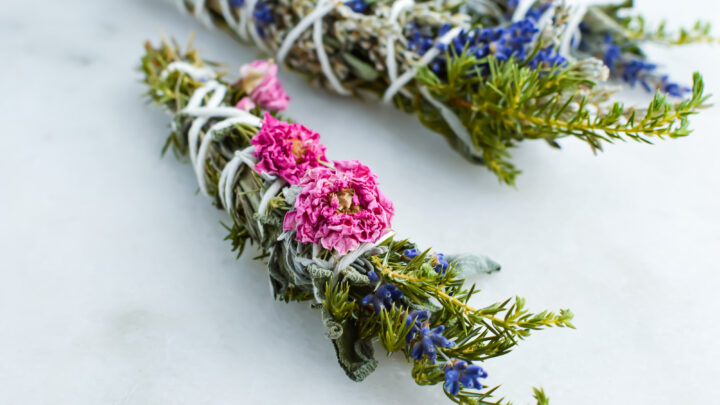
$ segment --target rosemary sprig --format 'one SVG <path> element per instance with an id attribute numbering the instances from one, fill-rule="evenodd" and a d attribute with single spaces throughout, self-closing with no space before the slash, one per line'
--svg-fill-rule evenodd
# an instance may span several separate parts
<path id="1" fill-rule="evenodd" d="M 423 69 L 417 79 L 429 89 L 432 95 L 454 107 L 466 127 L 472 128 L 471 137 L 476 146 L 482 148 L 485 164 L 504 182 L 511 184 L 519 172 L 510 161 L 509 149 L 526 139 L 541 139 L 558 148 L 557 140 L 571 136 L 586 142 L 593 151 L 601 151 L 604 143 L 628 139 L 650 144 L 654 139 L 683 137 L 690 133 L 688 117 L 704 107 L 708 97 L 704 93 L 704 83 L 700 74 L 694 73 L 692 93 L 689 98 L 678 103 L 671 103 L 665 94 L 657 92 L 645 111 L 614 102 L 603 115 L 594 114 L 601 106 L 590 102 L 588 96 L 595 85 L 571 68 L 566 69 L 555 67 L 546 72 L 531 69 L 519 63 L 500 63 L 492 57 L 487 60 L 490 72 L 487 78 L 471 80 L 463 78 L 473 77 L 478 62 L 470 55 L 456 57 L 449 71 L 448 83 L 443 82 L 430 69 Z M 436 130 L 447 134 L 451 129 L 442 126 L 441 118 L 435 110 L 422 110 L 420 119 L 429 124 L 436 123 Z M 462 95 L 473 94 L 469 99 Z"/>

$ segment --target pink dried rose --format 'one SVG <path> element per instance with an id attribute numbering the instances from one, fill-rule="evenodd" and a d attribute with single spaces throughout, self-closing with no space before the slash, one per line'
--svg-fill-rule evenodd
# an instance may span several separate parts
<path id="1" fill-rule="evenodd" d="M 259 160 L 254 167 L 256 171 L 280 176 L 291 184 L 297 184 L 309 169 L 320 166 L 322 161 L 328 161 L 325 155 L 326 147 L 319 142 L 319 134 L 300 124 L 283 122 L 266 113 L 261 129 L 251 140 L 251 144 L 255 146 L 254 156 Z"/>
<path id="2" fill-rule="evenodd" d="M 355 160 L 334 162 L 335 168 L 319 167 L 309 170 L 299 183 L 302 189 L 295 202 L 294 210 L 288 212 L 284 218 L 283 229 L 296 231 L 296 237 L 300 242 L 321 244 L 323 248 L 334 251 L 341 255 L 355 249 L 362 243 L 374 243 L 391 230 L 391 221 L 394 214 L 394 207 L 378 187 L 376 175 L 366 166 Z"/>
<path id="3" fill-rule="evenodd" d="M 271 61 L 263 60 L 257 60 L 249 64 L 243 65 L 240 69 L 240 79 L 239 83 L 241 87 L 250 97 L 251 101 L 255 103 L 265 110 L 278 111 L 286 109 L 290 99 L 283 89 L 282 84 L 277 76 L 278 66 Z M 245 103 L 243 107 L 250 104 Z"/>

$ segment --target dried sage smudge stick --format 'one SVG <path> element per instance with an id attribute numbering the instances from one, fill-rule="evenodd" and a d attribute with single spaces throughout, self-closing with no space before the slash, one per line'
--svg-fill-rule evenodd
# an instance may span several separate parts
<path id="1" fill-rule="evenodd" d="M 551 327 L 573 327 L 571 311 L 530 313 L 525 307 L 525 300 L 518 297 L 479 308 L 472 307 L 468 301 L 479 292 L 474 285 L 466 286 L 465 276 L 475 273 L 490 273 L 500 269 L 491 259 L 469 255 L 447 256 L 427 250 L 421 251 L 411 241 L 395 238 L 390 224 L 395 208 L 379 189 L 376 177 L 369 168 L 356 161 L 329 161 L 317 134 L 298 123 L 289 123 L 279 119 L 277 111 L 287 105 L 287 98 L 276 76 L 277 66 L 267 61 L 256 61 L 241 68 L 240 79 L 229 85 L 221 74 L 202 61 L 192 48 L 182 53 L 177 46 L 165 42 L 157 48 L 148 43 L 142 65 L 148 98 L 172 114 L 172 131 L 165 146 L 181 158 L 189 157 L 203 193 L 210 197 L 217 207 L 226 209 L 232 220 L 227 239 L 240 255 L 248 242 L 257 246 L 268 269 L 274 298 L 286 301 L 309 301 L 321 314 L 341 366 L 350 379 L 361 381 L 376 368 L 372 343 L 377 340 L 388 353 L 401 352 L 412 365 L 412 376 L 419 385 L 441 384 L 446 395 L 454 402 L 468 404 L 505 402 L 491 398 L 497 388 L 485 388 L 480 381 L 488 376 L 480 364 L 487 359 L 506 354 L 533 331 Z M 539 404 L 548 401 L 541 389 L 535 391 Z"/>
<path id="2" fill-rule="evenodd" d="M 505 183 L 512 184 L 520 172 L 511 161 L 510 149 L 525 139 L 544 140 L 555 148 L 561 138 L 574 137 L 586 142 L 594 152 L 602 149 L 604 143 L 628 139 L 650 144 L 655 138 L 687 136 L 690 132 L 688 118 L 705 104 L 702 76 L 694 74 L 692 90 L 659 73 L 657 65 L 647 62 L 640 46 L 648 41 L 672 44 L 715 42 L 706 23 L 672 36 L 662 24 L 656 31 L 647 29 L 644 19 L 620 17 L 622 12 L 632 8 L 632 0 L 613 6 L 568 7 L 563 1 L 536 0 L 352 0 L 348 1 L 310 0 L 178 0 L 181 8 L 210 25 L 223 25 L 240 39 L 250 42 L 317 84 L 343 95 L 373 95 L 395 104 L 400 110 L 416 113 L 425 126 L 443 135 L 451 146 L 467 160 L 485 165 Z M 618 87 L 605 83 L 610 77 L 657 92 L 646 109 L 627 107 L 610 99 Z M 687 96 L 682 102 L 667 98 Z"/>

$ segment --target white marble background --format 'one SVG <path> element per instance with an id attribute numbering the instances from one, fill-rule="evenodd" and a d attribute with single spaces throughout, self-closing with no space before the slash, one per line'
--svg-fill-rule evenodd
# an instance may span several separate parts
<path id="1" fill-rule="evenodd" d="M 184 41 L 194 29 L 205 56 L 237 66 L 257 56 L 254 50 L 241 47 L 221 32 L 208 32 L 162 1 L 66 1 L 58 2 L 0 1 L 0 111 L 2 156 L 0 172 L 0 404 L 313 404 L 444 403 L 440 387 L 416 387 L 402 358 L 382 359 L 379 369 L 362 384 L 351 383 L 336 364 L 331 344 L 324 337 L 320 317 L 304 304 L 285 304 L 271 300 L 264 265 L 251 260 L 253 251 L 236 261 L 219 223 L 227 218 L 198 194 L 190 168 L 160 154 L 169 120 L 161 110 L 146 105 L 137 67 L 144 39 L 157 40 L 159 30 Z M 308 87 L 298 76 L 283 72 L 286 87 L 294 100 L 288 113 L 321 133 L 333 159 L 358 158 L 373 167 L 397 209 L 396 230 L 423 245 L 446 251 L 486 252 L 504 265 L 502 273 L 479 280 L 484 292 L 475 302 L 479 306 L 517 294 L 526 297 L 532 309 L 570 307 L 576 314 L 576 330 L 551 330 L 535 334 L 511 354 L 485 363 L 490 384 L 503 384 L 502 393 L 519 404 L 530 403 L 531 386 L 543 385 L 555 404 L 619 404 L 716 403 L 720 395 L 719 292 L 720 212 L 718 109 L 714 107 L 691 120 L 696 131 L 690 138 L 661 142 L 653 147 L 629 143 L 610 147 L 597 158 L 580 142 L 565 140 L 562 153 L 538 143 L 526 143 L 515 152 L 515 161 L 526 171 L 515 188 L 502 186 L 484 169 L 468 165 L 413 118 L 388 108 L 336 96 Z M 720 47 L 694 46 L 673 50 L 653 49 L 651 54 L 676 76 L 689 80 L 692 70 L 704 71 L 710 93 L 720 93 Z M 710 0 L 638 0 L 637 7 L 654 20 L 671 15 L 675 23 L 689 24 L 699 15 L 720 26 L 720 3 Z"/>

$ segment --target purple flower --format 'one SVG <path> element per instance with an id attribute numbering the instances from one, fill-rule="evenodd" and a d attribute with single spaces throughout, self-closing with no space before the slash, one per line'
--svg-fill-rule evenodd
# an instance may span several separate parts
<path id="1" fill-rule="evenodd" d="M 258 33 L 261 38 L 265 38 L 265 30 L 266 26 L 274 22 L 274 18 L 271 7 L 264 1 L 261 1 L 257 3 L 253 12 L 253 16 Z"/>
<path id="2" fill-rule="evenodd" d="M 481 378 L 487 378 L 488 374 L 479 366 L 473 364 L 469 364 L 464 361 L 455 359 L 446 364 L 444 370 L 445 378 L 444 389 L 450 394 L 454 396 L 458 394 L 461 386 L 467 388 L 471 388 L 479 390 L 483 387 L 479 380 Z"/>
<path id="3" fill-rule="evenodd" d="M 406 258 L 412 259 L 416 257 L 420 252 L 415 248 L 411 248 L 413 249 L 407 249 L 403 252 L 403 256 L 408 257 Z"/>
<path id="4" fill-rule="evenodd" d="M 414 311 L 407 316 L 406 323 L 412 326 L 406 337 L 407 344 L 411 346 L 411 356 L 417 360 L 421 360 L 426 355 L 431 363 L 436 363 L 436 356 L 435 347 L 447 348 L 451 347 L 455 344 L 442 335 L 444 328 L 444 324 L 432 329 L 429 326 L 429 317 L 430 315 L 428 311 Z"/>
<path id="5" fill-rule="evenodd" d="M 377 284 L 379 280 L 379 276 L 377 274 L 374 270 L 372 270 L 368 272 L 367 275 L 371 284 Z"/>
<path id="6" fill-rule="evenodd" d="M 613 77 L 619 78 L 633 87 L 639 83 L 646 91 L 651 92 L 655 91 L 656 89 L 675 97 L 682 97 L 692 89 L 670 81 L 667 75 L 660 75 L 656 72 L 657 65 L 644 61 L 636 55 L 628 52 L 623 52 L 621 47 L 613 42 L 611 35 L 607 34 L 605 38 L 604 50 L 602 54 L 603 61 L 610 70 Z"/>
<path id="7" fill-rule="evenodd" d="M 413 324 L 410 330 L 406 336 L 406 342 L 409 344 L 412 339 L 419 330 L 421 325 L 421 321 L 425 321 L 429 320 L 430 316 L 430 312 L 426 310 L 416 310 L 407 315 L 406 324 L 407 325 Z"/>
<path id="8" fill-rule="evenodd" d="M 648 81 L 650 75 L 657 67 L 657 65 L 647 63 L 638 59 L 634 59 L 622 64 L 621 71 L 621 75 L 622 79 L 633 87 L 639 82 L 648 92 L 652 91 L 652 88 Z"/>
<path id="9" fill-rule="evenodd" d="M 605 38 L 606 49 L 602 59 L 605 64 L 611 71 L 615 70 L 616 61 L 621 58 L 621 50 L 619 46 L 613 43 L 610 35 L 608 34 Z"/>
<path id="10" fill-rule="evenodd" d="M 367 295 L 361 300 L 361 305 L 363 306 L 372 308 L 376 314 L 379 314 L 382 309 L 389 310 L 392 308 L 394 301 L 403 297 L 403 293 L 393 284 L 383 284 L 373 292 Z"/>
<path id="11" fill-rule="evenodd" d="M 364 13 L 365 10 L 367 6 L 365 0 L 350 0 L 343 3 L 347 6 L 351 8 L 354 12 L 359 13 Z"/>
<path id="12" fill-rule="evenodd" d="M 442 253 L 436 253 L 431 259 L 431 264 L 433 267 L 436 273 L 443 274 L 444 274 L 447 269 L 449 265 L 449 264 Z"/>
<path id="13" fill-rule="evenodd" d="M 691 91 L 690 87 L 683 86 L 679 84 L 675 83 L 669 81 L 669 76 L 664 74 L 661 78 L 659 85 L 659 90 L 672 96 L 677 97 L 683 97 L 687 93 Z"/>
<path id="14" fill-rule="evenodd" d="M 537 6 L 531 8 L 527 11 L 526 18 L 527 18 L 535 22 L 538 22 L 544 13 L 549 9 L 552 4 L 551 0 Z"/>

